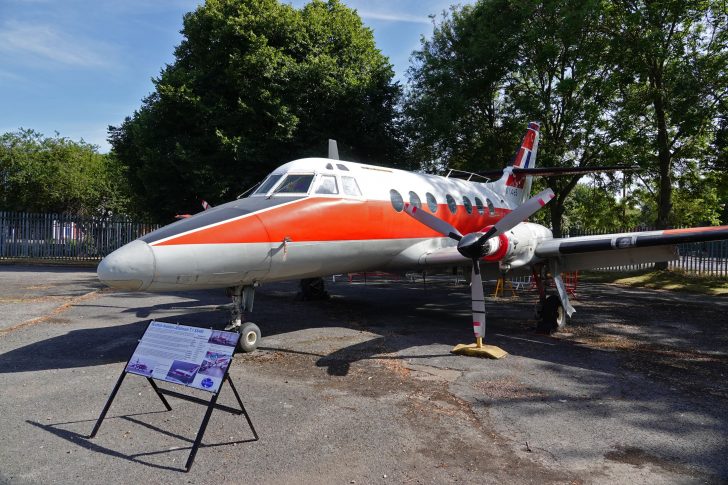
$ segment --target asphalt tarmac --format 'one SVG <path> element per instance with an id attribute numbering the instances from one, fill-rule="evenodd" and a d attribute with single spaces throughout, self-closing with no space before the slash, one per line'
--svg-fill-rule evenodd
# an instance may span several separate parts
<path id="1" fill-rule="evenodd" d="M 204 413 L 203 406 L 169 397 L 172 411 L 166 411 L 144 378 L 128 375 L 97 437 L 87 438 L 109 394 L 149 319 L 214 328 L 224 327 L 227 299 L 222 291 L 166 295 L 115 292 L 101 287 L 92 270 L 0 265 L 0 483 L 221 483 L 305 483 L 328 484 L 411 483 L 646 483 L 728 483 L 728 298 L 580 283 L 575 316 L 566 332 L 554 337 L 535 334 L 533 315 L 534 293 L 521 289 L 517 298 L 487 298 L 488 322 L 486 341 L 506 349 L 511 355 L 497 361 L 451 355 L 448 350 L 457 343 L 471 341 L 468 287 L 445 278 L 411 282 L 367 280 L 327 282 L 330 300 L 314 302 L 298 301 L 296 282 L 266 285 L 258 289 L 252 318 L 263 330 L 262 348 L 251 354 L 235 356 L 230 373 L 261 439 L 255 442 L 243 417 L 215 411 L 191 472 L 184 473 L 184 464 Z M 219 402 L 234 406 L 232 391 L 224 384 Z M 161 385 L 201 397 L 209 395 L 170 384 Z"/>

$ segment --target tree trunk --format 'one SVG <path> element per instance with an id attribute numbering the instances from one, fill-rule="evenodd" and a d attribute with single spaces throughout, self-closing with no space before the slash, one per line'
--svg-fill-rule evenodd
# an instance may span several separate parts
<path id="1" fill-rule="evenodd" d="M 667 124 L 664 103 L 664 94 L 663 90 L 661 73 L 656 68 L 653 72 L 653 106 L 655 110 L 655 115 L 657 127 L 657 138 L 659 181 L 657 229 L 668 229 L 672 206 L 672 180 L 671 176 L 672 168 L 672 154 L 669 146 Z M 667 262 L 659 262 L 655 264 L 655 270 L 663 270 L 667 269 Z"/>
<path id="2" fill-rule="evenodd" d="M 557 238 L 562 237 L 562 219 L 564 211 L 563 200 L 559 197 L 555 197 L 549 205 L 550 214 L 553 237 Z"/>

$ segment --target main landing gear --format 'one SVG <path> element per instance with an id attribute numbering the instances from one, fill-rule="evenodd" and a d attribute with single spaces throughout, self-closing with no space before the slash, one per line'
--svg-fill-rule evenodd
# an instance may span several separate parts
<path id="1" fill-rule="evenodd" d="M 535 315 L 538 321 L 536 328 L 538 332 L 549 334 L 557 332 L 563 328 L 567 322 L 567 312 L 564 307 L 560 295 L 556 294 L 546 295 L 545 283 L 546 279 L 545 268 L 538 270 L 534 269 L 533 273 L 533 277 L 539 292 L 539 301 L 536 306 L 536 310 Z M 557 291 L 561 291 L 558 287 L 559 283 L 563 284 L 559 275 L 558 280 L 554 282 L 557 286 Z M 567 305 L 571 307 L 569 303 L 567 298 Z"/>
<path id="2" fill-rule="evenodd" d="M 253 308 L 255 287 L 258 285 L 247 285 L 233 287 L 228 289 L 229 296 L 231 296 L 233 301 L 230 323 L 224 330 L 235 331 L 241 334 L 238 344 L 238 348 L 244 352 L 252 352 L 257 349 L 261 338 L 261 333 L 260 328 L 254 323 L 245 321 L 245 312 L 252 312 Z"/>

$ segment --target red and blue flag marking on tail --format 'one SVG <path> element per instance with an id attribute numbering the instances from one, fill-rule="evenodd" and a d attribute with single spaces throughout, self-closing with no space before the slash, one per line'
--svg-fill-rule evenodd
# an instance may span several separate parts
<path id="1" fill-rule="evenodd" d="M 539 124 L 535 122 L 528 123 L 528 128 L 521 145 L 517 153 L 513 166 L 515 168 L 530 168 L 531 160 L 538 132 L 540 128 Z M 511 174 L 508 178 L 506 185 L 512 187 L 524 189 L 525 177 Z"/>

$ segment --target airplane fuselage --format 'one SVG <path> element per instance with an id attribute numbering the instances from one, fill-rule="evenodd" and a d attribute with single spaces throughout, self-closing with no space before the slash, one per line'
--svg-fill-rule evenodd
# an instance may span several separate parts
<path id="1" fill-rule="evenodd" d="M 452 225 L 464 234 L 484 230 L 519 205 L 524 189 L 506 185 L 503 180 L 484 183 L 322 158 L 309 158 L 290 162 L 276 169 L 251 196 L 221 205 L 161 228 L 117 250 L 102 261 L 98 271 L 101 280 L 118 288 L 137 291 L 171 291 L 238 286 L 359 271 L 421 269 L 442 264 L 452 265 L 452 260 L 440 261 L 436 255 L 428 259 L 428 255 L 456 243 L 403 213 L 404 203 L 420 207 Z M 499 260 L 511 267 L 523 266 L 533 261 L 536 242 L 552 237 L 551 232 L 541 225 L 523 223 L 513 229 L 522 243 L 508 248 L 507 262 L 503 260 L 506 248 L 502 248 Z"/>

